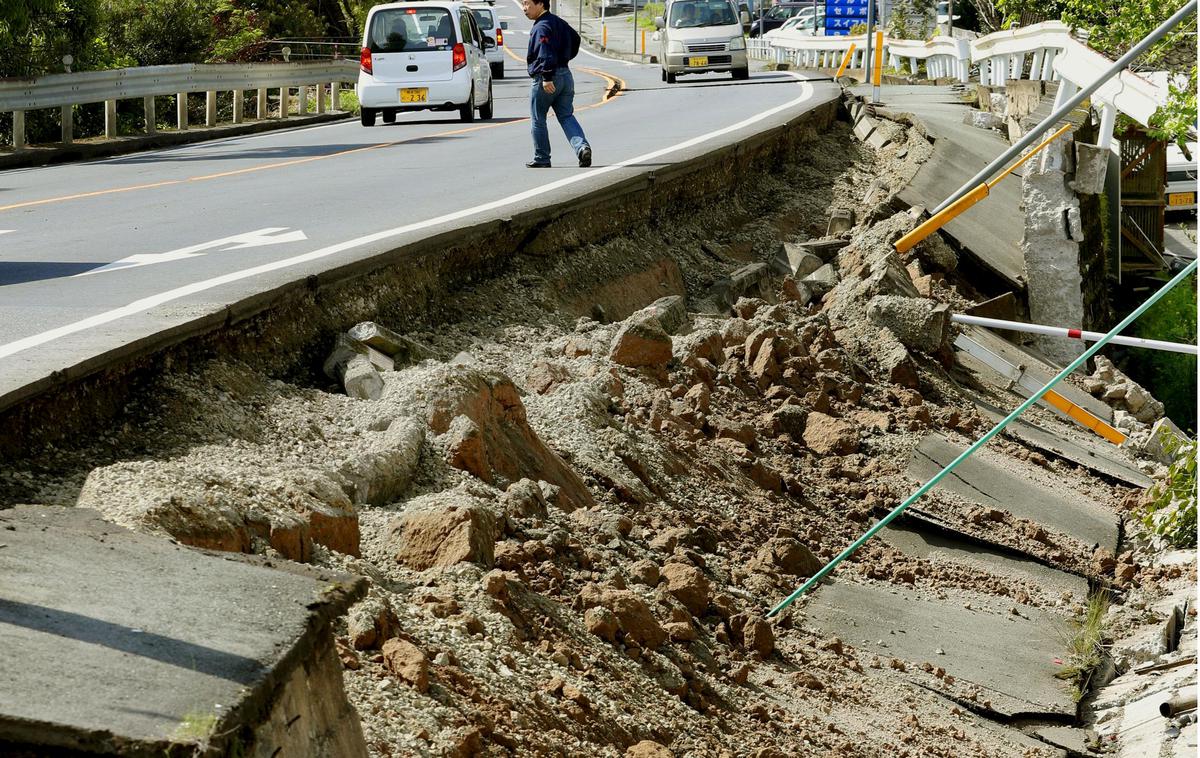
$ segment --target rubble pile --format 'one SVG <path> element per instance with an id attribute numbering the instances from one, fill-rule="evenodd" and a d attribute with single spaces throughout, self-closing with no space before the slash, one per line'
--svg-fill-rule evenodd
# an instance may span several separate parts
<path id="1" fill-rule="evenodd" d="M 954 371 L 948 304 L 961 302 L 953 252 L 935 236 L 901 259 L 890 244 L 916 224 L 916 217 L 866 204 L 849 168 L 833 190 L 863 221 L 822 239 L 823 217 L 785 234 L 751 225 L 723 240 L 666 239 L 687 283 L 683 291 L 641 298 L 642 308 L 613 321 L 565 313 L 554 272 L 537 260 L 457 297 L 460 310 L 430 330 L 399 333 L 401 325 L 359 324 L 337 338 L 317 387 L 264 377 L 247 365 L 223 362 L 164 379 L 158 406 L 139 431 L 158 444 L 153 454 L 90 468 L 75 500 L 117 522 L 203 547 L 264 553 L 368 576 L 372 589 L 337 631 L 345 682 L 373 755 L 873 756 L 1056 755 L 1055 749 L 1014 739 L 971 711 L 987 709 L 977 691 L 956 686 L 955 673 L 932 663 L 871 655 L 851 640 L 817 634 L 806 622 L 803 600 L 771 620 L 766 612 L 914 488 L 905 462 L 931 429 L 966 443 L 987 427 Z M 918 557 L 874 540 L 837 571 L 841 580 L 920 590 L 944 598 L 960 587 L 1022 607 L 1073 607 L 1083 600 L 942 556 Z M 943 516 L 966 532 L 1100 581 L 1113 581 L 1118 562 L 1063 534 L 946 492 L 936 494 Z M 1072 465 L 1003 440 L 996 455 L 1042 459 L 1048 483 L 1085 490 L 1115 507 L 1128 493 Z M 625 242 L 575 252 L 577 259 L 629 260 Z"/>

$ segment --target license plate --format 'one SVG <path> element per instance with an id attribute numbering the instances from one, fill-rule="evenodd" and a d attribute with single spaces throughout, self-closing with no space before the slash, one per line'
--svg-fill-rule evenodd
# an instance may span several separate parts
<path id="1" fill-rule="evenodd" d="M 427 102 L 428 92 L 427 88 L 405 88 L 400 90 L 400 103 L 423 103 Z"/>
<path id="2" fill-rule="evenodd" d="M 687 60 L 687 67 L 703 67 L 708 65 L 709 60 L 707 56 L 698 56 L 696 57 L 689 57 Z"/>
<path id="3" fill-rule="evenodd" d="M 1168 206 L 1184 206 L 1196 204 L 1195 193 L 1168 193 Z"/>

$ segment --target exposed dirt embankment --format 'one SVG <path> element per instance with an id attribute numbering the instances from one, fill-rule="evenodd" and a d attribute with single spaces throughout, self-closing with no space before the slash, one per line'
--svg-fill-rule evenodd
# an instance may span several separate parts
<path id="1" fill-rule="evenodd" d="M 430 358 L 381 373 L 377 400 L 353 399 L 316 369 L 276 378 L 252 361 L 215 360 L 163 377 L 111 427 L 69 446 L 45 450 L 0 474 L 2 499 L 89 506 L 120 523 L 207 547 L 267 553 L 357 572 L 371 578 L 370 597 L 353 611 L 339 639 L 346 685 L 375 755 L 940 755 L 1052 755 L 1054 751 L 971 713 L 988 708 L 977 690 L 940 666 L 862 652 L 856 643 L 813 633 L 801 604 L 769 622 L 766 611 L 913 488 L 905 467 L 913 447 L 931 429 L 962 442 L 986 426 L 961 390 L 974 379 L 954 369 L 945 304 L 967 303 L 973 292 L 955 276 L 955 256 L 936 237 L 902 261 L 889 244 L 917 223 L 887 204 L 906 161 L 921 160 L 929 144 L 909 130 L 872 155 L 839 124 L 810 140 L 797 161 L 681 218 L 665 209 L 632 224 L 629 235 L 569 252 L 518 256 L 491 278 L 453 292 L 420 318 L 375 318 L 419 345 Z M 838 572 L 844 580 L 912 590 L 942 598 L 963 590 L 1009 606 L 1071 609 L 1083 599 L 942 557 L 915 557 L 875 541 Z M 962 531 L 1082 574 L 1093 574 L 1092 546 L 1012 515 L 942 493 L 939 514 Z M 1126 493 L 1067 463 L 1037 455 L 1037 483 L 1116 505 Z M 834 207 L 854 210 L 861 223 L 822 246 L 783 248 L 822 235 Z M 1032 452 L 1007 440 L 996 445 L 997 459 L 1029 461 Z M 746 290 L 730 310 L 718 304 L 739 286 Z M 745 266 L 775 259 L 775 274 Z"/>

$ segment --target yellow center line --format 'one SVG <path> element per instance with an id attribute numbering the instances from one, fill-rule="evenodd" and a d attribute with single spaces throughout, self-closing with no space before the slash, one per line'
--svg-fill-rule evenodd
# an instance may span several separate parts
<path id="1" fill-rule="evenodd" d="M 415 140 L 448 137 L 486 129 L 512 125 L 529 121 L 528 116 L 515 120 L 484 124 L 425 135 L 412 135 L 399 140 L 344 150 L 328 154 L 266 164 L 223 172 L 196 176 L 175 180 L 128 186 L 22 202 L 0 206 L 0 212 L 55 203 L 193 182 L 207 181 L 286 167 L 400 145 Z M 586 110 L 604 105 L 616 97 L 626 86 L 624 81 L 613 75 L 591 68 L 579 68 L 605 80 L 606 84 L 605 93 L 601 101 L 578 109 Z M 516 60 L 525 63 L 505 44 L 504 50 Z M 614 94 L 613 87 L 619 84 L 619 88 Z"/>

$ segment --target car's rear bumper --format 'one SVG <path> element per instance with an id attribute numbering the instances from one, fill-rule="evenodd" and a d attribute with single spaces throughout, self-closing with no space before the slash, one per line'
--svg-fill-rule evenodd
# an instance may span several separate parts
<path id="1" fill-rule="evenodd" d="M 697 53 L 671 54 L 667 55 L 665 65 L 668 73 L 677 74 L 702 73 L 712 71 L 728 71 L 736 69 L 743 69 L 748 67 L 748 59 L 745 50 L 727 51 L 713 53 Z M 708 64 L 703 66 L 688 66 L 689 60 L 697 57 L 703 57 L 708 59 Z"/>
<path id="2" fill-rule="evenodd" d="M 455 77 L 449 80 L 434 82 L 381 82 L 361 74 L 356 89 L 360 106 L 370 108 L 400 108 L 417 110 L 464 104 L 468 101 L 471 89 L 471 78 L 465 75 L 460 77 L 456 72 Z M 400 90 L 411 88 L 427 88 L 427 97 L 425 103 L 402 103 L 400 99 Z"/>
<path id="3" fill-rule="evenodd" d="M 1169 212 L 1182 211 L 1190 211 L 1195 212 L 1197 208 L 1197 188 L 1195 183 L 1187 182 L 1168 183 L 1165 188 L 1164 197 L 1166 204 L 1165 210 Z M 1184 202 L 1190 197 L 1191 203 Z"/>

